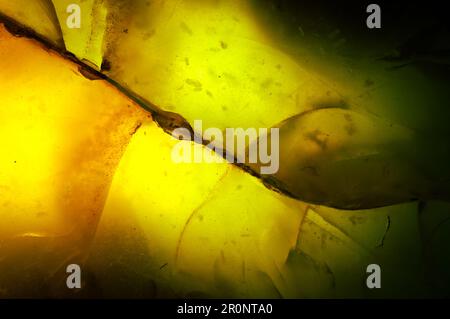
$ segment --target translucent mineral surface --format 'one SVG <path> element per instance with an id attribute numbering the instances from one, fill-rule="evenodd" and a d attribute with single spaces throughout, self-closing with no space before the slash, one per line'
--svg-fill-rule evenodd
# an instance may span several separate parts
<path id="1" fill-rule="evenodd" d="M 448 141 L 448 60 L 418 51 L 404 62 L 403 29 L 395 30 L 383 41 L 374 41 L 366 48 L 351 41 L 351 34 L 332 20 L 317 27 L 308 17 L 314 8 L 281 7 L 282 1 L 224 1 L 64 0 L 0 1 L 0 297 L 123 297 L 127 298 L 188 297 L 286 298 L 397 297 L 448 296 L 450 284 L 449 221 L 450 171 L 448 167 L 450 147 Z M 280 128 L 280 168 L 274 175 L 260 175 L 261 162 L 239 165 L 227 161 L 201 143 L 177 140 L 170 134 L 176 127 L 192 128 L 195 120 L 202 120 L 204 126 L 218 128 Z M 177 143 L 214 159 L 214 163 L 175 163 L 171 157 Z M 83 288 L 75 291 L 66 288 L 66 267 L 74 262 L 83 268 Z M 382 290 L 371 290 L 366 287 L 367 265 L 377 263 L 383 268 Z M 67 7 L 72 4 L 80 5 L 81 28 L 69 28 Z M 438 48 L 447 42 L 432 38 L 432 46 Z M 247 141 L 248 146 L 258 142 L 257 136 Z"/>

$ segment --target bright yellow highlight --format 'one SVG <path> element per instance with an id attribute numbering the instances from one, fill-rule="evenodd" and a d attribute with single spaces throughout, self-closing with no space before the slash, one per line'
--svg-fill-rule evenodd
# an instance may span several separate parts
<path id="1" fill-rule="evenodd" d="M 53 273 L 65 258 L 83 255 L 97 224 L 114 170 L 133 131 L 139 122 L 149 116 L 104 81 L 91 81 L 81 76 L 76 65 L 63 59 L 54 52 L 45 50 L 33 40 L 11 36 L 1 25 L 0 30 L 0 94 L 1 98 L 0 119 L 0 220 L 0 239 L 3 243 L 1 249 L 0 282 L 17 280 L 17 285 L 9 287 L 8 295 L 14 295 L 14 289 L 21 290 L 20 280 L 13 276 L 8 276 L 8 263 L 16 254 L 10 255 L 20 246 L 25 250 L 17 263 L 26 268 L 33 264 L 33 259 L 42 258 L 57 245 L 61 245 L 66 249 L 57 251 L 39 266 L 44 274 Z M 40 244 L 36 250 L 36 239 Z"/>
<path id="2" fill-rule="evenodd" d="M 163 109 L 181 114 L 192 124 L 195 119 L 202 119 L 205 127 L 217 127 L 223 129 L 230 127 L 270 127 L 291 116 L 323 104 L 339 105 L 340 97 L 332 91 L 328 90 L 323 82 L 297 64 L 293 59 L 273 46 L 254 17 L 246 1 L 156 1 L 149 4 L 144 0 L 135 2 L 132 8 L 110 6 L 109 10 L 119 16 L 127 16 L 128 19 L 110 21 L 112 33 L 108 35 L 108 48 L 105 58 L 111 62 L 111 71 L 106 73 L 114 79 Z"/>
<path id="3" fill-rule="evenodd" d="M 278 297 L 285 284 L 279 276 L 278 271 L 287 259 L 289 252 L 295 245 L 304 211 L 306 205 L 268 190 L 258 180 L 230 164 L 220 163 L 174 164 L 170 158 L 173 147 L 178 141 L 164 133 L 151 122 L 140 128 L 133 137 L 122 159 L 114 179 L 91 253 L 93 257 L 92 268 L 99 280 L 106 280 L 103 274 L 110 274 L 116 271 L 115 263 L 121 258 L 129 267 L 140 267 L 124 257 L 121 251 L 126 250 L 140 252 L 144 244 L 143 257 L 150 265 L 140 274 L 154 279 L 158 287 L 167 282 L 179 294 L 187 294 L 193 291 L 201 291 L 212 296 L 218 295 L 242 296 L 257 295 Z M 122 234 L 121 243 L 117 243 L 116 234 Z M 124 249 L 122 245 L 124 241 L 132 245 Z M 164 264 L 164 271 L 158 270 Z M 107 287 L 109 282 L 101 282 Z M 118 278 L 124 274 L 117 273 Z"/>

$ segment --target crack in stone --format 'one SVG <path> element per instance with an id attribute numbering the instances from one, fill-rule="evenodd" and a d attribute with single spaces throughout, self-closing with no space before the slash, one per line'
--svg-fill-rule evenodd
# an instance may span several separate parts
<path id="1" fill-rule="evenodd" d="M 388 232 L 390 230 L 391 222 L 391 221 L 389 214 L 387 217 L 387 221 L 385 231 L 381 239 L 379 244 L 375 247 L 377 248 L 381 248 L 384 247 L 384 243 Z"/>
<path id="2" fill-rule="evenodd" d="M 135 93 L 125 86 L 112 79 L 103 73 L 90 66 L 85 62 L 80 60 L 73 54 L 65 49 L 56 45 L 46 37 L 39 34 L 32 29 L 5 15 L 0 12 L 0 21 L 11 34 L 17 37 L 24 37 L 35 40 L 40 44 L 48 51 L 54 51 L 64 58 L 71 61 L 76 64 L 81 75 L 90 80 L 105 80 L 127 97 L 151 114 L 157 125 L 167 133 L 171 135 L 174 129 L 179 128 L 185 128 L 189 130 L 192 137 L 196 134 L 187 120 L 180 114 L 162 110 L 161 108 Z M 263 176 L 248 166 L 242 163 L 238 163 L 235 155 L 234 162 L 229 164 L 234 165 L 249 174 L 259 179 L 266 188 L 294 199 L 302 200 L 291 193 L 277 180 L 270 176 Z M 211 141 L 200 138 L 202 145 L 207 146 Z M 217 154 L 226 159 L 227 152 L 223 150 Z"/>

